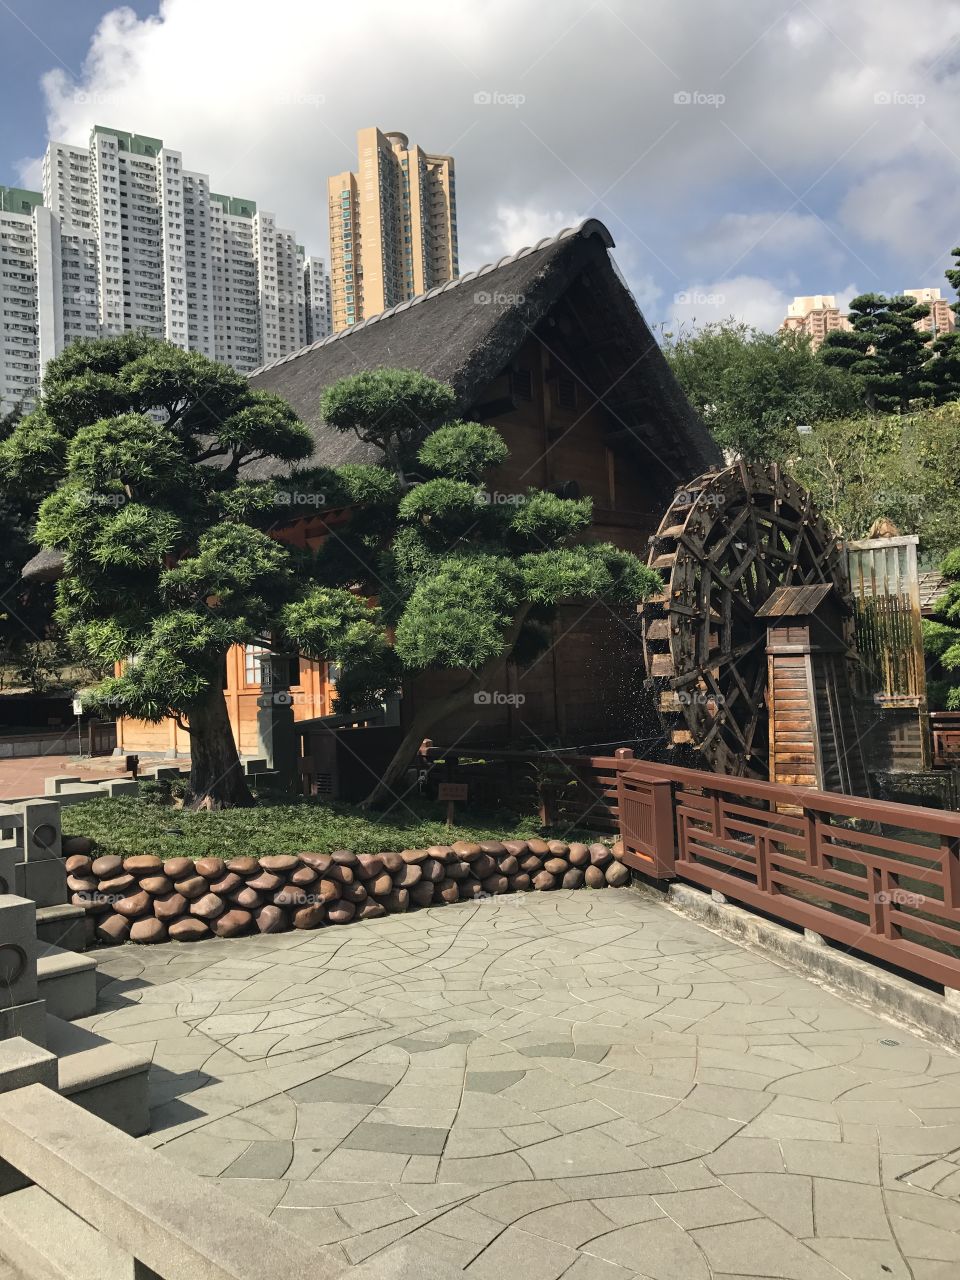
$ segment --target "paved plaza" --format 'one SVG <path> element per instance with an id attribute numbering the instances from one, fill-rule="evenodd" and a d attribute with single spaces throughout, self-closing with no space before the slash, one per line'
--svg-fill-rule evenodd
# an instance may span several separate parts
<path id="1" fill-rule="evenodd" d="M 94 952 L 102 971 L 101 1010 L 82 1024 L 153 1056 L 154 1131 L 142 1141 L 352 1264 L 394 1251 L 464 1269 L 471 1280 L 725 1280 L 737 1276 L 800 1280 L 956 1280 L 960 1272 L 960 1059 L 630 890 L 579 891 L 510 896 L 312 932 Z"/>

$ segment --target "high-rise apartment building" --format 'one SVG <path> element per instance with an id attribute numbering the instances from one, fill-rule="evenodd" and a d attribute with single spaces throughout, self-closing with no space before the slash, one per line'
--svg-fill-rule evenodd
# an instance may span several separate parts
<path id="1" fill-rule="evenodd" d="M 429 154 L 398 132 L 384 133 L 374 126 L 358 131 L 358 168 L 328 178 L 331 250 L 332 323 L 335 332 L 450 280 L 458 275 L 458 258 L 454 161 L 452 156 Z"/>
<path id="2" fill-rule="evenodd" d="M 846 316 L 837 306 L 835 296 L 831 295 L 798 296 L 788 306 L 788 313 L 781 325 L 781 329 L 806 333 L 811 339 L 811 346 L 815 350 L 821 345 L 827 333 L 833 330 L 850 330 L 852 326 Z"/>
<path id="3" fill-rule="evenodd" d="M 0 377 L 0 399 L 5 407 L 24 398 L 29 404 L 46 362 L 72 340 L 142 330 L 189 350 L 199 351 L 245 372 L 302 347 L 308 341 L 303 277 L 304 253 L 293 232 L 277 227 L 274 215 L 259 209 L 255 201 L 212 193 L 207 175 L 184 169 L 182 154 L 165 146 L 162 140 L 96 125 L 86 147 L 51 141 L 43 163 L 43 193 L 0 188 L 0 293 L 4 322 Z"/>
<path id="4" fill-rule="evenodd" d="M 312 343 L 332 333 L 332 320 L 331 281 L 323 258 L 314 256 L 306 258 L 304 265 L 304 290 L 306 309 L 307 342 Z"/>
<path id="5" fill-rule="evenodd" d="M 929 304 L 930 314 L 916 323 L 917 328 L 926 332 L 932 332 L 938 336 L 956 329 L 957 318 L 949 302 L 941 297 L 941 289 L 936 287 L 904 289 L 904 295 L 914 298 L 917 302 Z"/>
<path id="6" fill-rule="evenodd" d="M 830 330 L 851 330 L 852 326 L 847 314 L 838 309 L 834 295 L 797 296 L 788 307 L 788 313 L 780 326 L 782 330 L 800 331 L 810 335 L 813 350 L 819 348 Z M 941 298 L 941 289 L 934 287 L 905 289 L 902 294 L 930 306 L 930 314 L 915 323 L 916 329 L 940 335 L 956 328 L 957 318 L 949 302 Z"/>

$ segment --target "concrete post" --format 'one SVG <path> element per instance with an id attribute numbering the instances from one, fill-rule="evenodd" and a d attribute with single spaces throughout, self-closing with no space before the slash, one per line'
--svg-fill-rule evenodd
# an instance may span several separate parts
<path id="1" fill-rule="evenodd" d="M 32 1084 L 41 1084 L 54 1091 L 58 1089 L 58 1060 L 54 1054 L 19 1036 L 14 1036 L 0 1042 L 0 1094 Z M 4 1161 L 0 1159 L 0 1197 L 30 1184 L 20 1172 Z"/>
<path id="2" fill-rule="evenodd" d="M 258 752 L 276 775 L 277 785 L 293 792 L 299 786 L 299 736 L 295 727 L 290 689 L 291 659 L 288 655 L 266 654 L 261 657 L 261 694 L 257 701 Z"/>
<path id="3" fill-rule="evenodd" d="M 30 899 L 39 906 L 59 906 L 67 903 L 66 873 L 62 856 L 61 821 L 61 808 L 59 802 L 35 799 L 13 806 L 22 818 L 22 860 L 14 864 L 15 891 L 19 896 Z"/>
<path id="4" fill-rule="evenodd" d="M 46 1039 L 45 1002 L 38 998 L 36 951 L 36 907 L 34 902 L 19 896 L 9 894 L 0 896 L 0 1042 L 13 1037 L 21 1037 L 43 1046 Z"/>

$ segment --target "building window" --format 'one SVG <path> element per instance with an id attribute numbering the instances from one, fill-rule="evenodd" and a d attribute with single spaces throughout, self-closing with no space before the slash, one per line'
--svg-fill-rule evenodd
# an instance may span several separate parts
<path id="1" fill-rule="evenodd" d="M 532 400 L 532 384 L 531 373 L 529 369 L 516 369 L 511 371 L 510 377 L 511 389 L 513 395 L 516 399 L 528 401 Z"/>
<path id="2" fill-rule="evenodd" d="M 249 685 L 261 685 L 261 656 L 269 652 L 267 647 L 255 644 L 245 644 L 244 649 L 244 684 Z"/>
<path id="3" fill-rule="evenodd" d="M 568 375 L 560 375 L 557 380 L 557 403 L 560 408 L 571 410 L 575 409 L 577 404 L 577 387 L 575 377 Z"/>

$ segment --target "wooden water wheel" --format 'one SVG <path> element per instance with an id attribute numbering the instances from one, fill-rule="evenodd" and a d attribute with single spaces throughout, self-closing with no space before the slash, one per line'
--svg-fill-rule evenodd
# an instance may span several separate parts
<path id="1" fill-rule="evenodd" d="M 643 606 L 643 640 L 648 682 L 653 687 L 670 748 L 698 753 L 691 763 L 722 773 L 768 778 L 769 729 L 766 705 L 767 665 L 765 620 L 756 613 L 778 587 L 827 584 L 844 603 L 850 600 L 842 544 L 814 508 L 810 495 L 775 465 L 740 464 L 703 475 L 677 491 L 651 544 L 649 564 L 663 576 L 665 591 Z M 843 622 L 845 644 L 853 648 L 852 620 Z"/>

